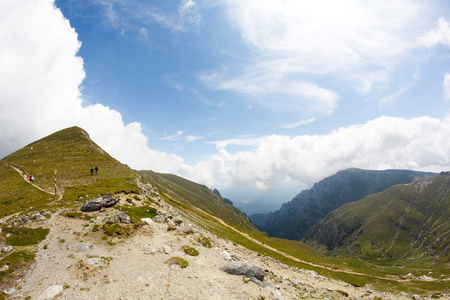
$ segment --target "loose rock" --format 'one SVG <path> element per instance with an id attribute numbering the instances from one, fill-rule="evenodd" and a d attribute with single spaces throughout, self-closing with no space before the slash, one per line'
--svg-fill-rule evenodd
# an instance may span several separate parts
<path id="1" fill-rule="evenodd" d="M 63 289 L 64 289 L 62 285 L 53 285 L 49 287 L 48 287 L 44 293 L 40 295 L 39 300 L 48 300 L 53 298 L 63 291 Z"/>
<path id="2" fill-rule="evenodd" d="M 164 215 L 158 215 L 153 218 L 153 222 L 159 223 L 163 223 L 165 220 L 166 219 Z"/>
<path id="3" fill-rule="evenodd" d="M 1 250 L 1 253 L 5 253 L 10 252 L 13 250 L 13 247 L 8 245 L 7 246 L 3 246 Z"/>
<path id="4" fill-rule="evenodd" d="M 99 210 L 103 207 L 109 207 L 113 206 L 119 202 L 120 201 L 116 198 L 110 195 L 106 195 L 101 197 L 90 200 L 88 200 L 82 205 L 81 210 L 81 211 L 86 212 L 91 211 L 95 211 Z"/>
<path id="5" fill-rule="evenodd" d="M 89 250 L 90 245 L 86 243 L 81 243 L 77 245 L 77 248 L 79 251 L 86 252 Z"/>
<path id="6" fill-rule="evenodd" d="M 118 216 L 119 219 L 121 223 L 128 224 L 132 223 L 131 222 L 131 220 L 130 216 L 125 213 L 120 213 Z"/>
<path id="7" fill-rule="evenodd" d="M 46 219 L 46 217 L 40 214 L 37 214 L 33 216 L 34 220 L 39 222 L 47 220 Z"/>
<path id="8" fill-rule="evenodd" d="M 222 270 L 230 274 L 237 275 L 244 275 L 248 277 L 254 277 L 259 280 L 263 282 L 265 275 L 264 269 L 262 266 L 256 265 L 252 263 L 246 262 L 231 262 L 219 268 Z"/>

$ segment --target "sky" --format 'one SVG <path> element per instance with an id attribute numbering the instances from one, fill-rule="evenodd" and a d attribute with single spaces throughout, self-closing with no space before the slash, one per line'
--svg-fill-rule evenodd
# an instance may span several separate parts
<path id="1" fill-rule="evenodd" d="M 439 172 L 450 168 L 450 2 L 443 0 L 312 1 L 292 0 L 170 0 L 164 1 L 140 0 L 1 0 L 0 8 L 0 159 L 36 140 L 67 127 L 79 126 L 86 130 L 94 141 L 111 155 L 134 169 L 176 174 L 218 190 L 248 214 L 273 211 L 316 182 L 341 170 L 353 167 L 372 170 L 403 169 Z"/>

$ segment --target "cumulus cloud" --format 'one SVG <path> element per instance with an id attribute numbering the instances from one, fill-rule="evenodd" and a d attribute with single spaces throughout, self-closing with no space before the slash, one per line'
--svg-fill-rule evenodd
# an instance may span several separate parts
<path id="1" fill-rule="evenodd" d="M 253 150 L 234 153 L 227 152 L 226 146 L 232 145 L 233 140 L 228 140 L 222 143 L 217 142 L 218 153 L 193 168 L 191 177 L 212 186 L 222 188 L 237 187 L 263 191 L 267 189 L 276 189 L 279 184 L 287 181 L 294 182 L 299 186 L 303 185 L 310 186 L 315 182 L 340 170 L 352 167 L 371 169 L 406 169 L 425 170 L 448 169 L 450 165 L 450 155 L 448 151 L 450 143 L 446 137 L 450 135 L 450 118 L 442 120 L 426 117 L 407 119 L 388 117 L 381 117 L 360 125 L 356 125 L 338 129 L 325 135 L 303 135 L 292 137 L 277 135 L 266 136 Z M 245 138 L 235 144 L 245 144 Z"/>
<path id="2" fill-rule="evenodd" d="M 450 46 L 450 25 L 446 20 L 445 18 L 440 18 L 438 22 L 437 28 L 433 29 L 427 34 L 421 38 L 421 42 L 430 47 L 440 44 Z"/>
<path id="3" fill-rule="evenodd" d="M 63 128 L 77 125 L 88 131 L 95 142 L 116 158 L 135 168 L 144 166 L 149 169 L 175 173 L 187 168 L 180 157 L 147 148 L 147 140 L 139 123 L 124 124 L 120 113 L 101 104 L 84 105 L 79 88 L 85 76 L 82 58 L 76 56 L 81 44 L 78 40 L 76 32 L 51 1 L 33 0 L 16 1 L 6 0 L 0 3 L 0 64 L 2 71 L 0 75 L 0 104 L 2 108 L 0 115 L 0 156 L 4 156 L 33 141 Z"/>
<path id="4" fill-rule="evenodd" d="M 422 1 L 386 0 L 367 2 L 353 0 L 335 1 L 331 0 L 303 1 L 289 0 L 271 1 L 250 0 L 246 1 L 226 0 L 229 21 L 240 33 L 251 54 L 245 62 L 206 74 L 201 79 L 211 87 L 216 89 L 233 91 L 248 95 L 258 94 L 259 105 L 271 110 L 284 109 L 288 106 L 293 113 L 309 117 L 333 114 L 338 106 L 339 94 L 334 88 L 336 82 L 352 82 L 355 90 L 364 93 L 370 93 L 375 85 L 389 82 L 389 74 L 398 65 L 405 61 L 413 51 L 422 45 L 416 38 L 427 30 L 428 12 L 428 2 Z"/>

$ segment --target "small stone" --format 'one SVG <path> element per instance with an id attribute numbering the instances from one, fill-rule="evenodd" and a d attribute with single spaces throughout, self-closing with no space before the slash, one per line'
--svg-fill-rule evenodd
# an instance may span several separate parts
<path id="1" fill-rule="evenodd" d="M 143 218 L 140 220 L 148 225 L 152 225 L 153 223 L 152 219 L 150 218 Z"/>
<path id="2" fill-rule="evenodd" d="M 163 246 L 163 250 L 165 254 L 170 254 L 172 251 L 171 247 L 165 244 Z"/>
<path id="3" fill-rule="evenodd" d="M 89 250 L 90 245 L 86 243 L 81 243 L 77 245 L 77 248 L 79 251 L 86 252 Z"/>
<path id="4" fill-rule="evenodd" d="M 147 245 L 143 247 L 144 254 L 154 254 L 158 252 L 158 250 L 156 248 L 149 245 Z"/>
<path id="5" fill-rule="evenodd" d="M 131 220 L 130 216 L 125 213 L 120 213 L 118 216 L 119 219 L 121 223 L 128 224 L 132 223 L 131 222 Z"/>
<path id="6" fill-rule="evenodd" d="M 43 294 L 40 295 L 38 299 L 41 300 L 47 300 L 52 299 L 62 292 L 64 288 L 63 287 L 62 285 L 53 285 L 49 287 L 48 287 Z"/>
<path id="7" fill-rule="evenodd" d="M 34 220 L 40 222 L 46 220 L 46 217 L 40 214 L 37 214 L 33 216 Z"/>
<path id="8" fill-rule="evenodd" d="M 223 251 L 221 254 L 221 256 L 222 256 L 224 260 L 230 261 L 232 259 L 231 256 L 227 251 Z"/>
<path id="9" fill-rule="evenodd" d="M 112 216 L 108 218 L 107 219 L 105 222 L 107 224 L 114 224 L 118 222 L 119 222 L 120 219 L 118 215 L 114 215 L 116 216 Z"/>
<path id="10" fill-rule="evenodd" d="M 0 267 L 0 272 L 6 271 L 10 268 L 9 267 L 8 265 L 2 265 L 4 266 Z"/>
<path id="11" fill-rule="evenodd" d="M 238 261 L 241 261 L 243 259 L 238 255 L 234 254 L 230 256 L 232 257 L 231 258 Z"/>
<path id="12" fill-rule="evenodd" d="M 16 290 L 16 288 L 14 287 L 11 288 L 3 290 L 3 293 L 7 295 L 9 295 L 13 294 Z"/>
<path id="13" fill-rule="evenodd" d="M 163 223 L 165 220 L 166 219 L 164 215 L 158 215 L 153 218 L 153 222 L 159 223 Z"/>
<path id="14" fill-rule="evenodd" d="M 1 250 L 1 253 L 5 253 L 10 252 L 13 250 L 13 247 L 8 245 L 7 246 L 3 246 Z"/>
<path id="15" fill-rule="evenodd" d="M 100 210 L 100 212 L 105 212 L 106 210 L 106 208 L 105 207 L 101 207 Z"/>
<path id="16" fill-rule="evenodd" d="M 99 267 L 103 266 L 104 263 L 102 258 L 90 258 L 86 260 L 86 263 L 89 264 L 93 265 L 97 267 Z"/>

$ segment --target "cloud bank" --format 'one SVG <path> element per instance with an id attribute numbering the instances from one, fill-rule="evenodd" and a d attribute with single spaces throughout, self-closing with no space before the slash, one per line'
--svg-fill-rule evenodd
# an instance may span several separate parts
<path id="1" fill-rule="evenodd" d="M 426 117 L 407 119 L 388 117 L 381 117 L 360 125 L 356 125 L 345 128 L 340 128 L 326 135 L 304 135 L 292 137 L 277 135 L 266 136 L 252 151 L 244 151 L 231 154 L 226 149 L 227 145 L 232 145 L 232 141 L 217 142 L 217 154 L 196 166 L 191 176 L 197 180 L 211 186 L 217 186 L 221 188 L 238 187 L 244 187 L 256 190 L 276 189 L 279 184 L 284 181 L 292 181 L 298 185 L 305 184 L 309 186 L 318 181 L 343 169 L 354 167 L 369 169 L 401 169 L 430 170 L 434 171 L 450 169 L 450 142 L 447 138 L 450 133 L 450 118 L 442 120 Z M 234 141 L 241 144 L 245 141 Z"/>
<path id="2" fill-rule="evenodd" d="M 51 1 L 41 0 L 26 0 L 22 1 L 6 0 L 0 3 L 0 66 L 2 70 L 0 74 L 0 104 L 2 108 L 0 115 L 0 157 L 7 155 L 28 143 L 64 128 L 76 125 L 87 130 L 95 142 L 116 158 L 134 168 L 145 167 L 149 169 L 177 173 L 184 169 L 183 158 L 148 148 L 148 139 L 142 132 L 142 125 L 136 122 L 125 124 L 120 113 L 101 104 L 88 104 L 83 102 L 79 87 L 85 77 L 82 58 L 77 56 L 81 44 L 78 40 L 76 32 Z"/>

